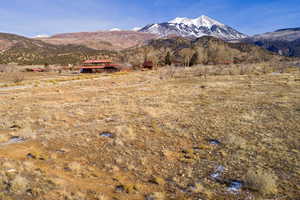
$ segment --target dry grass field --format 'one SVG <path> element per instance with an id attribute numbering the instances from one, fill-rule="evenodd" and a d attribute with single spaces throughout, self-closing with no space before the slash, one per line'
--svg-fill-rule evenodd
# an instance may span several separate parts
<path id="1" fill-rule="evenodd" d="M 7 200 L 127 200 L 142 199 L 149 200 L 178 199 L 227 200 L 234 199 L 253 200 L 258 199 L 295 200 L 300 198 L 300 74 L 297 70 L 281 74 L 264 72 L 249 74 L 228 72 L 221 75 L 210 75 L 204 77 L 207 71 L 200 67 L 185 69 L 167 69 L 153 71 L 107 74 L 62 76 L 54 73 L 25 73 L 25 79 L 18 86 L 10 80 L 0 81 L 0 200 Z"/>

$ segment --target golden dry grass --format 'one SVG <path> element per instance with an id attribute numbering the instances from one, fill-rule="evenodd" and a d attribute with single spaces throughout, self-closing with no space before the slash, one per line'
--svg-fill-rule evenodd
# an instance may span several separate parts
<path id="1" fill-rule="evenodd" d="M 0 141 L 6 140 L 12 136 L 20 136 L 26 138 L 26 142 L 0 147 L 0 179 L 0 196 L 9 199 L 20 199 L 19 193 L 9 186 L 14 183 L 15 177 L 7 174 L 10 169 L 15 169 L 17 174 L 24 179 L 18 178 L 16 183 L 26 180 L 26 186 L 21 190 L 23 199 L 115 199 L 145 199 L 145 197 L 160 199 L 237 199 L 256 198 L 261 192 L 266 198 L 293 199 L 299 197 L 299 173 L 297 169 L 299 165 L 300 95 L 300 76 L 298 72 L 287 73 L 276 75 L 269 74 L 249 75 L 216 75 L 208 74 L 206 78 L 196 73 L 203 68 L 188 68 L 184 69 L 171 69 L 173 72 L 163 71 L 134 72 L 114 75 L 96 75 L 92 78 L 85 78 L 81 81 L 77 81 L 70 77 L 55 84 L 45 84 L 45 81 L 60 80 L 58 76 L 52 75 L 46 80 L 42 77 L 36 77 L 32 81 L 43 82 L 37 87 L 0 92 Z M 257 189 L 245 189 L 234 195 L 227 191 L 227 187 L 211 179 L 210 175 L 218 165 L 223 165 L 226 170 L 222 176 L 226 179 L 235 179 L 254 183 Z M 262 169 L 272 172 L 277 177 L 276 190 L 267 190 L 263 181 L 265 175 L 244 177 L 249 168 Z M 218 139 L 222 145 L 210 145 L 207 139 Z M 103 132 L 111 132 L 114 138 L 99 136 Z M 120 192 L 116 191 L 116 187 L 121 185 L 125 190 Z M 28 152 L 36 156 L 28 158 Z M 191 184 L 196 186 L 189 189 Z"/>

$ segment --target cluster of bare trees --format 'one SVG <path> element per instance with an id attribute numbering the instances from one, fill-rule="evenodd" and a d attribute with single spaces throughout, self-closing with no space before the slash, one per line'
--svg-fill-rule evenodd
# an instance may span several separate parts
<path id="1" fill-rule="evenodd" d="M 12 71 L 12 67 L 8 65 L 4 64 L 0 64 L 0 72 L 4 73 L 11 72 Z"/>
<path id="2" fill-rule="evenodd" d="M 9 64 L 11 65 L 4 64 L 0 64 L 0 79 L 6 79 L 14 83 L 18 83 L 22 82 L 25 78 L 24 73 L 18 71 L 17 66 L 18 65 Z"/>
<path id="3" fill-rule="evenodd" d="M 186 67 L 190 66 L 190 63 L 191 59 L 193 56 L 195 52 L 190 48 L 182 48 L 184 49 L 180 50 L 179 54 L 180 52 L 180 54 L 184 59 L 184 66 Z"/>

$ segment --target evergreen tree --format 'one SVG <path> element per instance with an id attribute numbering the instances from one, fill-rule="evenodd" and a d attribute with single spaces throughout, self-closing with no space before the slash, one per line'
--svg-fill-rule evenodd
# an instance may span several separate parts
<path id="1" fill-rule="evenodd" d="M 199 55 L 197 51 L 193 54 L 193 55 L 190 61 L 189 66 L 192 66 L 198 64 L 198 59 Z"/>
<path id="2" fill-rule="evenodd" d="M 170 52 L 167 52 L 167 54 L 165 58 L 165 65 L 171 65 L 172 64 L 171 61 L 171 57 Z"/>

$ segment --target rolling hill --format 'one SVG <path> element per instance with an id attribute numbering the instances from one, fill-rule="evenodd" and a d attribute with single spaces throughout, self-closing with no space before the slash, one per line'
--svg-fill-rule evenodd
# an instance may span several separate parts
<path id="1" fill-rule="evenodd" d="M 96 32 L 87 32 L 69 33 L 59 34 L 49 37 L 43 38 L 39 38 L 39 40 L 52 44 L 58 45 L 62 44 L 66 45 L 68 44 L 83 45 L 90 48 L 98 50 L 120 50 L 135 46 L 143 43 L 144 41 L 152 39 L 157 38 L 157 36 L 153 34 L 149 33 L 144 33 L 133 31 L 98 31 Z"/>
<path id="2" fill-rule="evenodd" d="M 166 64 L 165 61 L 167 54 L 173 62 L 182 65 L 186 64 L 187 60 L 191 60 L 189 64 L 224 64 L 267 61 L 279 57 L 273 53 L 267 51 L 260 47 L 254 45 L 243 43 L 229 43 L 217 38 L 210 36 L 205 36 L 195 39 L 180 37 L 173 37 L 147 40 L 142 44 L 126 49 L 118 51 L 110 50 L 98 50 L 81 45 L 69 44 L 50 44 L 36 39 L 32 39 L 12 34 L 0 33 L 0 63 L 15 63 L 23 65 L 42 64 L 57 64 L 61 65 L 76 64 L 80 64 L 84 59 L 105 58 L 110 58 L 119 63 L 130 63 L 135 66 L 140 66 L 146 60 L 150 60 L 162 66 Z"/>
<path id="3" fill-rule="evenodd" d="M 0 33 L 0 63 L 4 64 L 11 63 L 24 64 L 28 65 L 35 64 L 46 64 L 44 63 L 53 64 L 59 64 L 63 65 L 72 64 L 78 63 L 90 56 L 109 55 L 112 51 L 101 51 L 93 49 L 80 45 L 55 45 L 51 44 L 38 40 L 24 37 L 13 34 L 4 33 Z"/>

